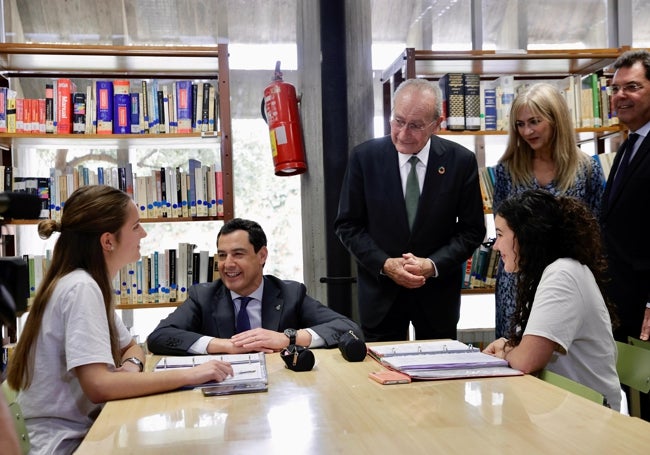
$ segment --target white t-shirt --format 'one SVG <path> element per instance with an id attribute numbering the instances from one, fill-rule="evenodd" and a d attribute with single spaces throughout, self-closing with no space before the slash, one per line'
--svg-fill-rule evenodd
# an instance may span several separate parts
<path id="1" fill-rule="evenodd" d="M 110 344 L 109 329 L 102 295 L 99 286 L 86 271 L 77 270 L 61 278 L 56 287 L 43 315 L 42 327 L 36 342 L 34 372 L 31 386 L 19 393 L 18 400 L 24 415 L 31 443 L 31 454 L 71 453 L 79 445 L 102 408 L 102 404 L 94 404 L 85 396 L 73 369 L 78 366 L 95 363 L 103 363 L 114 367 Z M 132 340 L 129 332 L 116 314 L 115 318 L 121 346 L 125 347 Z"/>
<path id="2" fill-rule="evenodd" d="M 616 369 L 617 353 L 616 343 L 613 337 L 609 314 L 594 277 L 588 267 L 573 259 L 561 258 L 547 266 L 543 273 L 536 292 L 529 319 L 524 335 L 537 335 L 558 343 L 567 353 L 554 352 L 546 368 L 587 386 L 604 395 L 612 409 L 619 410 L 621 401 L 620 384 Z"/>

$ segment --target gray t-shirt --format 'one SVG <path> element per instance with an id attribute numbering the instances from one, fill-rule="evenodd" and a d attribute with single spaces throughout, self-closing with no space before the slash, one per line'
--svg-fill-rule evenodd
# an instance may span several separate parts
<path id="1" fill-rule="evenodd" d="M 102 404 L 95 404 L 86 397 L 74 372 L 74 368 L 85 364 L 102 363 L 114 367 L 110 344 L 109 330 L 102 295 L 98 285 L 86 271 L 77 270 L 65 276 L 58 282 L 44 314 L 41 330 L 37 339 L 35 353 L 35 367 L 31 387 L 19 393 L 18 400 L 24 415 L 31 443 L 31 454 L 71 453 L 79 445 L 102 408 Z M 115 318 L 121 346 L 125 347 L 132 340 L 129 332 L 116 314 Z"/>
<path id="2" fill-rule="evenodd" d="M 567 353 L 554 352 L 546 368 L 596 390 L 606 398 L 612 409 L 620 410 L 621 393 L 619 380 L 616 369 L 617 353 L 616 343 L 613 337 L 609 314 L 594 277 L 589 268 L 572 259 L 563 258 L 555 261 L 544 270 L 536 292 L 528 323 L 524 335 L 534 335 L 546 338 L 559 344 Z"/>

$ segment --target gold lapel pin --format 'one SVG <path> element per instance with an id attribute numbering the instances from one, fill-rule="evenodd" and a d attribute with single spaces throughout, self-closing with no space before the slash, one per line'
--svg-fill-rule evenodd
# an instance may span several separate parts
<path id="1" fill-rule="evenodd" d="M 438 173 L 441 175 L 443 175 L 446 171 L 445 167 L 444 166 L 440 166 L 438 169 Z"/>

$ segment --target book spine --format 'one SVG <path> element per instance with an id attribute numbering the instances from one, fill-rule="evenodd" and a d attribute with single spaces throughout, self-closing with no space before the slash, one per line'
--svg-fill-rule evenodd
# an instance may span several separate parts
<path id="1" fill-rule="evenodd" d="M 113 85 L 112 81 L 96 81 L 96 102 L 97 134 L 112 134 L 113 108 Z"/>
<path id="2" fill-rule="evenodd" d="M 16 133 L 17 126 L 16 123 L 16 91 L 9 89 L 7 91 L 7 133 Z"/>
<path id="3" fill-rule="evenodd" d="M 24 126 L 24 99 L 20 98 L 16 98 L 16 133 L 25 133 Z"/>
<path id="4" fill-rule="evenodd" d="M 177 81 L 176 86 L 176 94 L 177 130 L 178 133 L 192 133 L 192 85 L 190 81 Z"/>
<path id="5" fill-rule="evenodd" d="M 86 94 L 82 92 L 75 92 L 73 95 L 73 134 L 84 134 L 86 125 Z"/>
<path id="6" fill-rule="evenodd" d="M 56 130 L 58 134 L 69 134 L 73 132 L 72 115 L 72 95 L 76 90 L 74 83 L 69 79 L 57 79 L 56 83 L 57 91 L 57 113 L 56 117 L 57 121 Z"/>
<path id="7" fill-rule="evenodd" d="M 129 93 L 130 101 L 130 134 L 140 134 L 141 130 L 140 125 L 140 93 L 136 92 Z"/>
<path id="8" fill-rule="evenodd" d="M 39 134 L 45 134 L 46 132 L 45 120 L 46 116 L 46 100 L 43 98 L 39 98 L 37 101 L 38 108 L 37 121 L 37 125 L 35 125 Z"/>
<path id="9" fill-rule="evenodd" d="M 191 86 L 191 104 L 192 108 L 191 113 L 191 126 L 192 132 L 196 131 L 197 125 L 196 107 L 198 103 L 198 85 L 193 83 Z"/>
<path id="10" fill-rule="evenodd" d="M 463 75 L 464 95 L 465 127 L 466 130 L 476 131 L 480 130 L 480 125 L 481 121 L 480 116 L 480 75 L 472 73 L 468 73 Z"/>
<path id="11" fill-rule="evenodd" d="M 168 132 L 168 127 L 166 123 L 167 119 L 165 115 L 164 102 L 164 96 L 162 90 L 156 90 L 156 98 L 157 106 L 159 114 L 158 116 L 159 120 L 159 132 L 163 133 Z"/>
<path id="12" fill-rule="evenodd" d="M 169 271 L 168 269 L 170 295 L 168 300 L 171 302 L 177 302 L 177 266 L 176 249 L 168 249 L 169 261 Z"/>
<path id="13" fill-rule="evenodd" d="M 131 106 L 129 93 L 130 87 L 129 81 L 125 80 L 115 80 L 113 83 L 113 121 L 112 130 L 113 134 L 127 134 L 131 132 L 130 122 L 131 118 L 130 106 Z"/>
<path id="14" fill-rule="evenodd" d="M 461 131 L 465 129 L 465 107 L 464 92 L 463 73 L 448 73 L 445 78 L 444 89 L 446 93 L 447 105 L 447 129 L 451 131 Z"/>
<path id="15" fill-rule="evenodd" d="M 593 119 L 594 127 L 598 128 L 603 126 L 601 114 L 600 96 L 599 79 L 598 75 L 595 73 L 590 74 L 591 85 L 592 99 L 593 115 Z"/>
<path id="16" fill-rule="evenodd" d="M 212 84 L 205 82 L 203 85 L 202 109 L 201 112 L 202 116 L 201 129 L 202 132 L 207 132 L 209 129 L 209 125 L 210 109 L 209 111 L 210 103 L 210 89 L 212 86 Z"/>
<path id="17" fill-rule="evenodd" d="M 497 116 L 496 89 L 492 87 L 487 87 L 486 85 L 484 92 L 484 96 L 485 112 L 484 116 L 485 126 L 485 131 L 493 131 L 497 130 Z"/>
<path id="18" fill-rule="evenodd" d="M 144 133 L 149 133 L 149 109 L 148 100 L 147 93 L 148 95 L 147 81 L 143 80 L 141 82 L 141 95 L 140 95 L 142 99 L 141 103 L 142 107 L 141 112 L 142 110 L 142 118 L 143 122 L 142 131 Z"/>
<path id="19" fill-rule="evenodd" d="M 45 84 L 45 131 L 48 135 L 54 133 L 54 88 L 52 84 Z"/>
<path id="20" fill-rule="evenodd" d="M 0 87 L 0 133 L 4 133 L 7 132 L 7 93 L 8 87 Z"/>

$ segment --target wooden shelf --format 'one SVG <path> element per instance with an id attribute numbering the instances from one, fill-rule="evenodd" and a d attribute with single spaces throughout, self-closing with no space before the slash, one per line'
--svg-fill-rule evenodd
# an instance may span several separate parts
<path id="1" fill-rule="evenodd" d="M 461 131 L 439 130 L 435 135 L 465 136 L 473 136 L 508 135 L 508 130 L 497 130 L 499 131 L 491 130 L 488 131 L 484 130 L 467 130 Z M 620 124 L 616 126 L 593 128 L 577 128 L 573 130 L 577 133 L 593 133 L 599 135 L 609 135 L 623 132 L 626 128 Z"/>
<path id="2" fill-rule="evenodd" d="M 224 220 L 224 217 L 216 216 L 206 216 L 204 217 L 180 217 L 158 218 L 141 218 L 139 223 L 167 223 L 188 222 L 215 221 Z M 42 219 L 27 220 L 11 219 L 0 219 L 1 223 L 9 225 L 37 225 Z"/>
<path id="3" fill-rule="evenodd" d="M 12 163 L 11 150 L 17 145 L 51 146 L 60 148 L 71 144 L 85 147 L 100 146 L 116 146 L 124 148 L 135 143 L 161 147 L 200 147 L 203 141 L 217 141 L 220 147 L 224 194 L 224 214 L 222 219 L 228 220 L 234 218 L 232 148 L 232 127 L 230 101 L 228 47 L 225 43 L 214 46 L 128 46 L 0 43 L 0 75 L 7 79 L 11 88 L 13 79 L 29 80 L 35 78 L 72 78 L 94 80 L 103 78 L 146 79 L 207 79 L 217 81 L 219 97 L 219 131 L 214 134 L 128 134 L 124 135 L 46 134 L 0 134 L 0 145 L 3 166 Z"/>
<path id="4" fill-rule="evenodd" d="M 207 141 L 217 143 L 222 135 L 219 131 L 212 134 L 200 133 L 180 134 L 176 133 L 172 134 L 165 133 L 155 134 L 35 134 L 13 133 L 0 133 L 0 148 L 10 149 L 18 145 L 29 146 L 45 146 L 52 145 L 58 147 L 66 146 L 101 147 L 113 146 L 124 147 L 135 144 L 154 147 L 181 147 L 185 148 L 204 145 Z"/>
<path id="5" fill-rule="evenodd" d="M 470 289 L 465 288 L 461 289 L 461 294 L 470 295 L 490 294 L 494 294 L 495 292 L 495 288 L 491 287 L 487 287 L 483 288 L 468 288 Z"/>
<path id="6" fill-rule="evenodd" d="M 398 73 L 405 79 L 419 77 L 438 78 L 446 73 L 454 72 L 477 73 L 483 78 L 494 78 L 507 74 L 529 78 L 552 77 L 563 77 L 569 74 L 587 74 L 606 68 L 614 62 L 624 49 L 614 48 L 579 50 L 566 50 L 490 51 L 478 51 L 450 52 L 407 49 L 382 73 L 382 81 L 386 82 Z"/>
<path id="7" fill-rule="evenodd" d="M 220 47 L 227 55 L 227 49 L 220 46 L 118 46 L 94 45 L 39 44 L 0 43 L 0 73 L 8 78 L 15 77 L 83 77 L 96 78 L 110 75 L 115 76 L 149 78 L 217 78 L 223 59 L 220 59 Z"/>
<path id="8" fill-rule="evenodd" d="M 179 306 L 183 302 L 171 302 L 167 303 L 151 303 L 143 304 L 145 303 L 139 304 L 121 304 L 115 305 L 115 309 L 126 310 L 142 309 L 163 308 L 174 308 Z"/>

